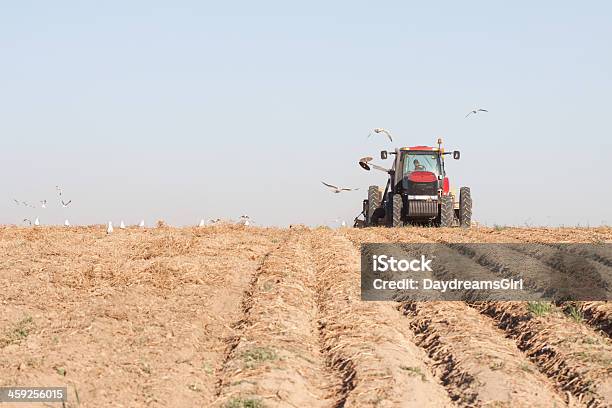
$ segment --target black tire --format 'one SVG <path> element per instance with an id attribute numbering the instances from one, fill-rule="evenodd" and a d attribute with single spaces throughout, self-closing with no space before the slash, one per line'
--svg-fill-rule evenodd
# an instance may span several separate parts
<path id="1" fill-rule="evenodd" d="M 464 228 L 469 228 L 471 225 L 472 209 L 472 205 L 471 192 L 469 187 L 460 187 L 460 195 L 459 202 L 460 200 L 459 216 L 460 226 Z"/>
<path id="2" fill-rule="evenodd" d="M 382 193 L 378 186 L 369 186 L 368 191 L 368 204 L 366 226 L 374 226 L 378 225 L 378 217 L 375 217 L 375 211 L 380 207 L 382 199 Z"/>
<path id="3" fill-rule="evenodd" d="M 394 194 L 392 199 L 391 226 L 394 227 L 402 227 L 404 223 L 402 218 L 403 202 L 401 194 Z"/>
<path id="4" fill-rule="evenodd" d="M 450 194 L 445 196 L 441 196 L 440 201 L 440 227 L 452 227 L 454 220 L 454 213 L 453 198 Z"/>

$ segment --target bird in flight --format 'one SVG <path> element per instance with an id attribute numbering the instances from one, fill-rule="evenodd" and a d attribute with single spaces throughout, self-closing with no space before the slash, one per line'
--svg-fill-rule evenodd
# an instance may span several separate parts
<path id="1" fill-rule="evenodd" d="M 20 205 L 20 203 L 17 199 L 13 199 L 13 201 L 14 201 L 16 205 Z"/>
<path id="2" fill-rule="evenodd" d="M 382 128 L 375 128 L 374 130 L 373 128 L 373 133 L 380 134 L 382 133 L 386 135 L 391 142 L 393 142 L 393 139 L 390 133 L 386 129 Z M 372 134 L 371 132 L 368 136 L 368 137 L 372 136 Z"/>
<path id="3" fill-rule="evenodd" d="M 61 203 L 63 208 L 67 208 L 68 206 L 71 202 L 71 200 L 70 200 L 66 202 L 62 200 L 61 199 Z"/>
<path id="4" fill-rule="evenodd" d="M 323 184 L 331 189 L 332 189 L 333 192 L 337 194 L 343 191 L 351 191 L 358 190 L 358 188 L 343 188 L 339 187 L 326 183 L 322 181 L 322 185 Z"/>
<path id="5" fill-rule="evenodd" d="M 31 226 L 32 224 L 31 220 L 30 220 L 26 218 L 24 218 L 23 221 L 25 223 L 27 223 L 27 225 Z"/>
<path id="6" fill-rule="evenodd" d="M 208 221 L 212 224 L 215 224 L 220 222 L 221 220 L 220 218 L 214 218 L 216 219 L 211 219 Z"/>
<path id="7" fill-rule="evenodd" d="M 360 159 L 359 160 L 359 165 L 366 170 L 370 170 L 370 168 L 373 168 L 381 171 L 388 172 L 389 170 L 381 166 L 380 166 L 370 163 L 373 159 L 373 157 L 364 157 Z"/>
<path id="8" fill-rule="evenodd" d="M 41 208 L 44 208 L 42 209 L 46 208 L 47 204 L 47 200 L 42 200 L 40 201 L 41 205 Z"/>
<path id="9" fill-rule="evenodd" d="M 247 215 L 241 215 L 240 217 L 240 221 L 239 221 L 242 225 L 249 226 L 251 222 L 250 219 L 251 218 Z"/>
<path id="10" fill-rule="evenodd" d="M 469 112 L 468 113 L 465 117 L 466 118 L 472 114 L 477 114 L 479 112 L 488 112 L 488 110 L 480 108 L 479 109 L 475 109 Z"/>

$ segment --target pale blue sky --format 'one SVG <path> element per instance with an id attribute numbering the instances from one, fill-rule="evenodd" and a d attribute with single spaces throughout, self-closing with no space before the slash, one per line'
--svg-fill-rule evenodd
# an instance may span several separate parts
<path id="1" fill-rule="evenodd" d="M 305 2 L 98 1 L 19 1 L 0 5 L 0 117 L 2 189 L 0 204 L 0 223 L 21 223 L 22 218 L 39 216 L 43 223 L 61 223 L 67 217 L 75 224 L 164 219 L 174 225 L 194 224 L 201 218 L 251 216 L 260 224 L 285 225 L 290 223 L 329 224 L 337 216 L 350 221 L 359 212 L 368 184 L 385 183 L 383 173 L 366 173 L 357 166 L 357 158 L 391 147 L 383 138 L 366 139 L 371 128 L 388 127 L 402 145 L 431 144 L 441 135 L 449 148 L 462 150 L 462 160 L 448 164 L 453 185 L 471 185 L 475 202 L 475 219 L 491 224 L 612 224 L 610 166 L 612 156 L 612 5 L 606 2 L 414 2 L 313 1 Z M 333 195 L 320 184 L 321 180 L 361 189 L 357 192 Z M 49 208 L 35 210 L 14 206 L 12 198 L 29 201 L 50 200 Z M 54 185 L 61 185 L 74 206 L 65 210 L 58 208 Z M 486 107 L 491 113 L 463 119 L 472 107 Z"/>

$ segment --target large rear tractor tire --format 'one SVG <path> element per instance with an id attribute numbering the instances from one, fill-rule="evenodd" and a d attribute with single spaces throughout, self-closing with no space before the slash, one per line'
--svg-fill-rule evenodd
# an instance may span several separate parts
<path id="1" fill-rule="evenodd" d="M 402 217 L 403 203 L 402 196 L 399 194 L 394 194 L 392 201 L 392 210 L 390 226 L 393 227 L 401 227 L 404 225 Z"/>
<path id="2" fill-rule="evenodd" d="M 378 225 L 378 217 L 374 217 L 374 212 L 380 207 L 382 200 L 382 192 L 378 186 L 369 186 L 368 191 L 368 204 L 366 226 L 374 226 Z"/>
<path id="3" fill-rule="evenodd" d="M 459 216 L 460 226 L 464 228 L 469 228 L 471 225 L 472 209 L 472 205 L 471 192 L 469 187 L 460 187 L 460 199 Z"/>
<path id="4" fill-rule="evenodd" d="M 446 196 L 441 196 L 440 201 L 440 227 L 446 228 L 453 226 L 454 218 L 454 214 L 453 197 L 450 195 L 444 195 Z"/>

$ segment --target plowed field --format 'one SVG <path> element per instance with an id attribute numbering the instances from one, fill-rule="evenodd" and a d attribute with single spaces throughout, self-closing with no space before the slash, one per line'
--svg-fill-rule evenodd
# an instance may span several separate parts
<path id="1" fill-rule="evenodd" d="M 581 302 L 560 304 L 511 302 L 361 302 L 359 245 L 364 242 L 466 243 L 471 242 L 531 242 L 545 248 L 559 243 L 612 242 L 612 228 L 567 229 L 508 228 L 440 229 L 413 228 L 393 229 L 283 229 L 223 226 L 118 230 L 108 236 L 101 227 L 35 228 L 0 227 L 0 386 L 68 386 L 70 407 L 454 407 L 612 407 L 612 302 Z M 593 252 L 590 260 L 612 277 L 612 260 Z M 467 253 L 464 260 L 488 275 L 495 272 Z M 534 255 L 530 261 L 549 265 Z"/>

